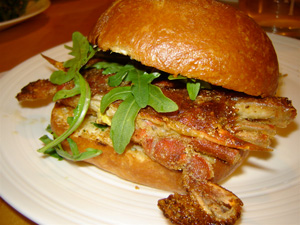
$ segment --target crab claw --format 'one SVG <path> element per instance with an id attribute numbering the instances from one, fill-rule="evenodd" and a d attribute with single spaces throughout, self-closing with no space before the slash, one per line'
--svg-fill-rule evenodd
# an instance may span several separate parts
<path id="1" fill-rule="evenodd" d="M 200 182 L 190 181 L 186 184 L 187 194 L 183 195 L 175 193 L 164 199 L 159 200 L 158 205 L 165 215 L 173 224 L 188 225 L 192 224 L 197 225 L 197 224 L 206 225 L 230 225 L 235 223 L 239 218 L 241 214 L 243 203 L 236 195 L 220 186 L 211 182 Z"/>

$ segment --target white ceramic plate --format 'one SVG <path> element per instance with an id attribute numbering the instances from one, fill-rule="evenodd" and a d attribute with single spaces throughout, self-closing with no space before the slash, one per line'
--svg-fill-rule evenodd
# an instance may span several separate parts
<path id="1" fill-rule="evenodd" d="M 0 31 L 17 24 L 26 20 L 32 17 L 41 13 L 47 9 L 50 5 L 50 0 L 41 0 L 37 1 L 29 1 L 29 2 L 26 8 L 25 14 L 17 18 L 2 22 L 0 22 Z"/>
<path id="2" fill-rule="evenodd" d="M 37 139 L 45 133 L 44 129 L 48 124 L 52 104 L 35 105 L 20 105 L 14 97 L 25 84 L 40 78 L 48 78 L 51 72 L 51 66 L 39 55 L 24 62 L 3 76 L 0 83 L 0 117 L 1 187 L 1 196 L 15 208 L 28 217 L 39 224 L 153 224 L 158 225 L 169 224 L 156 205 L 158 199 L 166 197 L 170 193 L 134 184 L 120 179 L 96 168 L 82 163 L 77 164 L 64 161 L 58 161 L 52 157 L 45 158 L 35 151 L 42 145 Z M 274 145 L 276 150 L 272 153 L 252 154 L 244 166 L 237 170 L 233 176 L 222 184 L 225 187 L 237 194 L 244 202 L 244 211 L 241 219 L 238 224 L 248 225 L 283 224 L 299 224 L 300 204 L 300 140 L 300 116 L 286 129 L 281 129 Z M 289 97 L 293 101 L 293 105 L 299 110 L 300 106 L 299 92 L 300 88 L 300 63 L 300 41 L 274 35 L 270 35 L 278 54 L 281 72 L 289 74 L 282 80 L 281 89 L 281 95 Z M 67 52 L 62 45 L 44 52 L 45 55 L 61 60 L 66 60 Z"/>

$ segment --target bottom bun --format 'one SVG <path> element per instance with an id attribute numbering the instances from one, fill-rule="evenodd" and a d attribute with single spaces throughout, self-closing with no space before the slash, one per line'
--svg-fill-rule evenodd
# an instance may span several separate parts
<path id="1" fill-rule="evenodd" d="M 88 148 L 93 148 L 101 150 L 103 152 L 99 156 L 85 160 L 84 161 L 92 164 L 123 179 L 139 184 L 159 189 L 176 192 L 183 193 L 185 190 L 182 183 L 182 171 L 171 170 L 152 160 L 144 153 L 142 148 L 134 143 L 130 143 L 123 154 L 119 154 L 114 151 L 109 136 L 109 128 L 102 130 L 93 125 L 93 121 L 95 121 L 96 117 L 92 115 L 87 115 L 84 122 L 70 137 L 77 144 L 78 148 L 81 152 Z M 67 117 L 73 116 L 73 108 L 67 107 L 56 103 L 51 116 L 51 128 L 58 136 L 68 129 Z M 248 154 L 248 151 L 242 151 L 241 149 L 240 154 L 241 156 L 239 161 L 234 164 L 229 164 L 218 159 L 217 158 L 213 165 L 214 171 L 214 177 L 213 182 L 218 182 L 227 177 L 244 161 Z M 62 143 L 64 150 L 71 151 L 66 140 Z"/>

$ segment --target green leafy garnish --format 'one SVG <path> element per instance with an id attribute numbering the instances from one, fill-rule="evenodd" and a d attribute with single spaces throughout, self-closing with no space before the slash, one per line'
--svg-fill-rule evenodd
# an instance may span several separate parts
<path id="1" fill-rule="evenodd" d="M 61 160 L 64 158 L 74 161 L 79 161 L 83 160 L 100 155 L 103 152 L 100 150 L 91 148 L 87 148 L 85 152 L 80 152 L 78 149 L 77 145 L 72 139 L 68 138 L 67 138 L 72 154 L 69 153 L 65 151 L 62 147 L 60 143 L 55 146 L 52 147 L 47 149 L 44 153 L 56 158 L 59 160 Z M 46 134 L 39 139 L 45 144 L 47 144 L 54 141 L 50 139 Z M 51 134 L 52 134 L 54 139 L 58 136 L 52 131 L 50 126 L 48 126 L 46 130 Z"/>
<path id="2" fill-rule="evenodd" d="M 108 129 L 108 125 L 100 124 L 92 122 L 93 125 L 98 128 L 102 130 L 103 132 L 107 127 Z"/>
<path id="3" fill-rule="evenodd" d="M 191 100 L 195 100 L 198 95 L 199 91 L 200 91 L 201 83 L 199 82 L 187 82 L 187 88 L 189 96 Z"/>
<path id="4" fill-rule="evenodd" d="M 140 110 L 148 105 L 154 108 L 158 112 L 172 112 L 178 110 L 177 104 L 163 94 L 160 88 L 151 84 L 152 81 L 160 76 L 160 73 L 155 72 L 153 73 L 148 73 L 142 70 L 138 69 L 134 66 L 130 64 L 122 65 L 117 63 L 103 62 L 99 62 L 92 66 L 99 69 L 104 69 L 103 74 L 115 74 L 109 78 L 108 84 L 116 88 L 113 89 L 102 98 L 100 108 L 102 115 L 110 104 L 117 100 L 123 100 L 112 119 L 110 135 L 115 151 L 120 154 L 123 153 L 131 138 L 135 128 L 135 120 L 137 115 Z M 132 86 L 119 86 L 123 81 L 130 82 Z"/>
<path id="5" fill-rule="evenodd" d="M 178 108 L 177 104 L 170 99 L 166 97 L 163 93 L 160 88 L 154 85 L 149 85 L 149 100 L 148 105 L 155 109 L 156 111 L 160 113 L 167 112 L 172 112 L 177 110 Z"/>
<path id="6" fill-rule="evenodd" d="M 148 104 L 150 91 L 149 93 L 149 87 L 151 82 L 156 78 L 160 76 L 160 74 L 158 73 L 151 73 L 149 74 L 145 72 L 139 71 L 141 70 L 136 70 L 136 72 L 134 75 L 132 72 L 129 74 L 132 74 L 131 80 L 132 84 L 133 84 L 131 89 L 132 93 L 133 94 L 138 105 L 142 108 L 146 107 Z"/>
<path id="7" fill-rule="evenodd" d="M 124 100 L 131 95 L 131 88 L 130 86 L 127 86 L 123 87 L 118 87 L 111 90 L 108 94 L 104 95 L 101 101 L 100 108 L 100 112 L 103 114 L 108 106 L 115 101 L 120 100 Z"/>
<path id="8" fill-rule="evenodd" d="M 72 38 L 73 43 L 73 47 L 65 47 L 71 50 L 70 55 L 75 57 L 65 62 L 64 65 L 69 70 L 66 72 L 62 71 L 53 73 L 50 78 L 50 81 L 56 84 L 62 84 L 71 80 L 73 80 L 75 85 L 73 89 L 69 90 L 61 90 L 56 93 L 53 99 L 54 101 L 65 98 L 72 97 L 79 94 L 80 96 L 78 104 L 74 111 L 74 115 L 70 121 L 69 119 L 69 127 L 64 133 L 45 145 L 45 146 L 38 150 L 39 152 L 44 153 L 49 149 L 59 146 L 61 142 L 68 138 L 80 125 L 83 121 L 89 107 L 91 97 L 91 93 L 89 85 L 80 73 L 80 69 L 93 57 L 96 52 L 91 46 L 87 40 L 83 35 L 78 32 L 74 32 Z M 68 156 L 67 152 L 63 153 L 61 148 L 56 148 L 56 152 L 60 155 L 66 158 L 74 160 L 81 160 L 86 157 L 92 157 L 97 155 L 101 152 L 99 150 L 95 151 L 87 151 L 90 153 L 85 153 L 83 157 L 78 155 L 76 149 L 74 152 L 72 149 L 73 157 Z M 69 141 L 70 145 L 72 144 L 72 141 Z"/>
<path id="9" fill-rule="evenodd" d="M 129 63 L 125 65 L 113 62 L 108 62 L 102 61 L 91 66 L 98 69 L 103 69 L 103 74 L 114 74 L 108 78 L 108 85 L 114 88 L 101 99 L 100 112 L 104 114 L 109 105 L 114 102 L 120 100 L 122 101 L 114 115 L 111 122 L 110 136 L 115 150 L 119 154 L 123 153 L 126 147 L 130 141 L 135 128 L 135 120 L 140 110 L 148 106 L 160 113 L 172 112 L 179 109 L 176 103 L 164 95 L 160 88 L 152 84 L 153 80 L 161 76 L 158 72 L 149 73 Z M 79 95 L 79 101 L 77 106 L 74 110 L 74 116 L 68 118 L 69 128 L 60 136 L 53 135 L 53 140 L 46 136 L 44 136 L 40 139 L 45 143 L 44 147 L 37 151 L 59 157 L 63 157 L 74 161 L 82 160 L 99 155 L 102 151 L 95 149 L 88 149 L 84 152 L 80 153 L 76 144 L 69 136 L 80 126 L 84 119 L 90 104 L 91 98 L 91 91 L 89 85 L 80 73 L 80 71 L 95 54 L 97 50 L 92 47 L 84 36 L 78 32 L 74 32 L 72 37 L 73 43 L 73 47 L 65 46 L 67 49 L 71 50 L 70 55 L 75 56 L 64 63 L 65 71 L 56 71 L 51 74 L 50 81 L 55 84 L 60 85 L 73 80 L 74 86 L 71 90 L 63 89 L 57 92 L 53 98 L 54 101 Z M 169 80 L 179 79 L 186 83 L 188 92 L 191 99 L 195 100 L 201 88 L 203 87 L 207 88 L 207 83 L 197 80 L 184 77 L 180 76 L 169 76 Z M 61 143 L 64 139 L 68 141 L 72 154 L 63 150 Z M 94 125 L 103 130 L 105 127 L 95 123 Z"/>
<path id="10" fill-rule="evenodd" d="M 64 67 L 69 69 L 67 72 L 63 71 L 56 71 L 51 74 L 50 80 L 52 83 L 60 85 L 65 83 L 74 79 L 75 88 L 68 90 L 61 90 L 56 93 L 53 99 L 55 101 L 60 99 L 72 97 L 81 93 L 81 88 L 78 77 L 82 75 L 79 72 L 82 67 L 93 57 L 96 52 L 91 46 L 87 40 L 83 35 L 78 32 L 74 32 L 72 36 L 73 47 L 65 46 L 67 49 L 71 50 L 70 55 L 75 57 L 69 60 L 64 63 Z"/>
<path id="11" fill-rule="evenodd" d="M 49 148 L 43 153 L 53 157 L 59 159 L 57 160 L 61 160 L 64 158 L 62 157 L 56 152 L 56 148 L 54 147 L 50 148 Z M 47 144 L 53 141 L 53 140 L 48 137 L 47 135 L 43 135 L 39 140 L 41 141 L 45 144 Z"/>
<path id="12" fill-rule="evenodd" d="M 91 148 L 87 148 L 85 152 L 80 152 L 78 149 L 77 145 L 72 139 L 68 138 L 67 138 L 72 154 L 70 154 L 63 149 L 62 150 L 61 145 L 57 145 L 61 147 L 59 148 L 57 148 L 56 151 L 58 154 L 64 158 L 74 161 L 80 161 L 94 157 L 95 157 L 101 154 L 102 152 L 102 151 L 97 149 Z"/>
<path id="13" fill-rule="evenodd" d="M 191 100 L 195 100 L 199 93 L 200 89 L 204 88 L 207 89 L 211 89 L 211 87 L 209 83 L 205 82 L 205 81 L 188 78 L 181 75 L 176 76 L 170 75 L 168 77 L 169 80 L 181 80 L 186 83 L 187 90 L 190 98 Z"/>
<path id="14" fill-rule="evenodd" d="M 112 117 L 111 128 L 110 137 L 113 142 L 113 144 L 114 148 L 117 153 L 122 154 L 129 143 L 135 128 L 135 119 L 140 109 L 141 109 L 135 100 L 133 95 L 130 95 L 121 103 L 113 118 Z"/>

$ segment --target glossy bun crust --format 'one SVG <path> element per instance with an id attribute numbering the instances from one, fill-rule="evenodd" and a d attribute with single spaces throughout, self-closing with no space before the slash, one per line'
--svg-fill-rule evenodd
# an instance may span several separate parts
<path id="1" fill-rule="evenodd" d="M 212 0 L 117 0 L 99 19 L 88 37 L 89 41 L 105 51 L 110 51 L 127 55 L 145 65 L 173 74 L 180 74 L 190 78 L 196 78 L 206 81 L 215 85 L 256 96 L 267 96 L 274 95 L 278 85 L 278 63 L 276 53 L 270 40 L 261 28 L 250 18 L 232 7 Z"/>
<path id="2" fill-rule="evenodd" d="M 134 151 L 131 149 L 132 143 L 128 145 L 126 151 L 122 154 L 116 153 L 112 147 L 104 143 L 87 127 L 81 126 L 77 131 L 70 136 L 76 143 L 80 151 L 83 151 L 87 148 L 94 148 L 102 150 L 102 155 L 86 160 L 85 161 L 94 165 L 101 169 L 111 173 L 123 179 L 139 184 L 164 190 L 182 193 L 184 192 L 184 188 L 182 184 L 182 173 L 179 171 L 171 170 L 150 159 L 150 158 L 141 151 Z M 68 127 L 67 118 L 73 115 L 73 108 L 66 107 L 57 103 L 51 113 L 51 129 L 58 135 L 62 134 Z M 219 182 L 228 176 L 244 161 L 248 154 L 248 151 L 244 151 L 240 150 L 241 155 L 240 160 L 231 165 L 217 159 L 213 165 L 214 173 L 214 182 Z M 64 149 L 69 150 L 69 146 L 65 140 L 62 144 L 63 144 Z M 79 131 L 84 129 L 84 132 Z"/>

